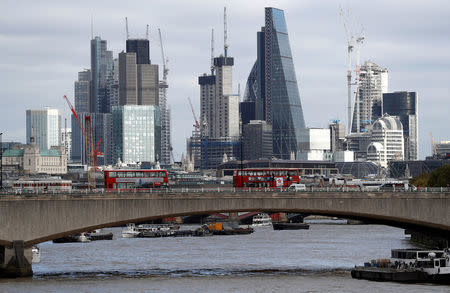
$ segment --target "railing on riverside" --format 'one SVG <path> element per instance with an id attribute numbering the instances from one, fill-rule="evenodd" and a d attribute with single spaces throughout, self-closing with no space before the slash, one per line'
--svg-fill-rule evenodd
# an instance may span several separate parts
<path id="1" fill-rule="evenodd" d="M 0 195 L 7 195 L 31 197 L 40 195 L 44 196 L 63 195 L 76 195 L 80 196 L 87 195 L 111 195 L 115 194 L 119 195 L 124 194 L 157 194 L 161 195 L 168 194 L 179 194 L 220 193 L 241 193 L 249 192 L 253 193 L 257 192 L 264 193 L 270 193 L 277 192 L 298 194 L 316 192 L 327 192 L 331 193 L 336 192 L 343 193 L 341 192 L 350 193 L 360 192 L 375 193 L 394 192 L 398 193 L 407 192 L 423 193 L 421 192 L 436 193 L 446 193 L 450 192 L 450 187 L 431 187 L 419 188 L 416 190 L 361 190 L 360 188 L 348 187 L 308 187 L 306 191 L 293 191 L 286 188 L 252 188 L 218 187 L 216 188 L 169 188 L 147 189 L 128 189 L 108 190 L 104 189 L 88 190 L 79 190 L 75 189 L 69 192 L 58 192 L 54 191 L 42 192 L 35 192 L 15 190 L 8 190 L 0 191 Z"/>

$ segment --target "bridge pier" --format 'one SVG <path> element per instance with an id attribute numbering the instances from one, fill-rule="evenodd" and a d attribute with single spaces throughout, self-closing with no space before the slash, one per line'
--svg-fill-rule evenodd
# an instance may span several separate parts
<path id="1" fill-rule="evenodd" d="M 0 246 L 0 277 L 7 278 L 23 277 L 27 277 L 32 276 L 33 272 L 31 262 L 32 264 L 32 249 L 24 247 L 24 240 L 19 240 L 17 241 L 13 241 L 13 246 L 11 248 Z"/>

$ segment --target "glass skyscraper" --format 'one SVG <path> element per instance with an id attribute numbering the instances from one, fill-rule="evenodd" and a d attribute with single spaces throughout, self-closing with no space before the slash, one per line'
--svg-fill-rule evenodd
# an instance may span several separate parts
<path id="1" fill-rule="evenodd" d="M 45 150 L 49 149 L 53 146 L 61 146 L 61 140 L 60 136 L 61 130 L 61 115 L 59 109 L 52 109 L 47 107 L 42 110 L 26 110 L 26 134 L 27 144 L 31 143 L 30 142 L 30 137 L 34 135 L 35 142 L 41 150 Z"/>
<path id="2" fill-rule="evenodd" d="M 257 35 L 257 60 L 250 74 L 246 89 L 245 101 L 254 102 L 254 111 L 249 111 L 255 117 L 243 117 L 243 120 L 263 120 L 272 125 L 273 156 L 282 159 L 290 159 L 292 152 L 295 156 L 299 150 L 300 134 L 305 127 L 304 119 L 289 40 L 287 28 L 283 10 L 269 7 L 265 9 L 265 25 Z"/>
<path id="3" fill-rule="evenodd" d="M 160 156 L 159 152 L 160 148 L 160 126 L 159 107 L 147 105 L 126 105 L 113 107 L 113 120 L 113 161 L 117 163 L 118 159 L 125 163 L 148 162 L 156 162 Z"/>
<path id="4" fill-rule="evenodd" d="M 110 72 L 113 68 L 113 64 L 112 51 L 107 51 L 107 41 L 103 40 L 99 37 L 96 37 L 91 40 L 91 95 L 89 112 L 96 113 L 109 113 L 108 104 L 109 104 L 106 86 L 107 84 L 107 79 L 111 74 Z"/>

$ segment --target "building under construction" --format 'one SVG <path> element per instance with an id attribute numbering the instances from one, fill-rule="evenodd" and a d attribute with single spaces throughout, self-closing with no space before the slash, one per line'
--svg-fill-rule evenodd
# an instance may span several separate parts
<path id="1" fill-rule="evenodd" d="M 171 113 L 170 108 L 167 102 L 167 97 L 168 83 L 167 78 L 169 70 L 167 64 L 168 61 L 165 56 L 161 33 L 160 29 L 158 29 L 160 41 L 162 59 L 163 63 L 163 78 L 159 82 L 159 102 L 160 112 L 161 134 L 161 154 L 160 163 L 166 165 L 170 165 L 171 161 L 172 146 L 171 139 Z"/>
<path id="2" fill-rule="evenodd" d="M 240 152 L 239 148 L 240 144 L 239 111 L 239 95 L 233 94 L 232 72 L 232 68 L 234 64 L 234 58 L 228 56 L 226 10 L 224 7 L 224 52 L 218 57 L 214 57 L 214 31 L 212 31 L 211 40 L 211 74 L 204 74 L 199 77 L 198 82 L 200 86 L 200 121 L 197 120 L 194 110 L 191 105 L 195 122 L 193 135 L 188 142 L 188 152 L 190 159 L 194 158 L 194 165 L 203 169 L 214 169 L 227 158 L 236 158 Z M 199 159 L 198 152 L 199 141 L 201 154 Z"/>

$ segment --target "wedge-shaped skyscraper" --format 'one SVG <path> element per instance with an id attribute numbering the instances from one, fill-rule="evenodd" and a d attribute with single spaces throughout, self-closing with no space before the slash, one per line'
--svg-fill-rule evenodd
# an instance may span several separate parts
<path id="1" fill-rule="evenodd" d="M 263 120 L 272 125 L 273 156 L 282 159 L 292 158 L 292 154 L 296 155 L 299 150 L 300 134 L 305 127 L 303 112 L 298 87 L 289 40 L 288 32 L 283 10 L 269 7 L 265 9 L 265 25 L 257 35 L 257 60 L 248 78 L 244 100 L 248 103 L 241 108 L 243 121 L 254 120 Z"/>

